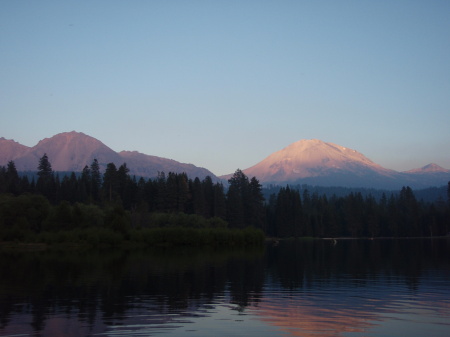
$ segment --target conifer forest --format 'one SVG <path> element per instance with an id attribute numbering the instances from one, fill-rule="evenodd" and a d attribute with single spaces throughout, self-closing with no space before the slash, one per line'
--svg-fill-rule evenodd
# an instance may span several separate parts
<path id="1" fill-rule="evenodd" d="M 236 170 L 226 185 L 220 182 L 213 182 L 209 176 L 203 179 L 189 177 L 184 173 L 159 173 L 157 177 L 148 179 L 131 176 L 125 163 L 118 167 L 113 163 L 108 163 L 103 174 L 96 159 L 80 173 L 59 174 L 53 171 L 48 158 L 45 154 L 37 164 L 37 174 L 30 176 L 18 172 L 13 161 L 0 168 L 0 241 L 39 242 L 47 243 L 62 242 L 77 242 L 93 244 L 116 244 L 126 241 L 136 242 L 146 245 L 164 244 L 191 245 L 243 245 L 261 243 L 265 237 L 278 238 L 326 238 L 349 237 L 353 238 L 402 237 L 431 237 L 448 235 L 450 231 L 450 182 L 447 191 L 447 200 L 427 201 L 417 200 L 412 189 L 406 186 L 395 193 L 383 193 L 381 197 L 352 192 L 344 196 L 327 196 L 288 186 L 282 187 L 268 197 L 264 197 L 263 188 L 255 177 L 249 178 L 240 170 Z"/>

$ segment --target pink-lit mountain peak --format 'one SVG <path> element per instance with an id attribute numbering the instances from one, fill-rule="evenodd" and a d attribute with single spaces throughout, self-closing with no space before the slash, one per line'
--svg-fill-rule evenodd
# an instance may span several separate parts
<path id="1" fill-rule="evenodd" d="M 375 163 L 360 153 L 352 149 L 332 143 L 325 142 L 317 139 L 301 140 L 291 144 L 283 149 L 272 154 L 259 163 L 243 171 L 248 175 L 256 177 L 265 182 L 292 181 L 302 178 L 313 177 L 339 171 L 351 172 L 358 174 L 368 170 L 382 174 L 388 175 L 392 172 Z"/>
<path id="2" fill-rule="evenodd" d="M 74 131 L 70 132 L 64 132 L 56 135 L 50 138 L 46 138 L 40 141 L 32 150 L 38 158 L 46 152 L 55 170 L 66 171 L 72 170 L 79 171 L 87 164 L 91 163 L 93 158 L 97 158 L 100 162 L 111 161 L 119 157 L 115 152 L 100 141 L 83 133 Z"/>
<path id="3" fill-rule="evenodd" d="M 96 139 L 81 132 L 72 131 L 70 132 L 63 132 L 49 138 L 46 138 L 38 142 L 38 144 L 34 147 L 44 146 L 48 144 L 54 144 L 54 146 L 59 148 L 60 151 L 64 151 L 72 147 L 88 146 L 90 147 L 94 146 L 95 147 L 105 145 Z"/>
<path id="4" fill-rule="evenodd" d="M 315 166 L 319 164 L 322 165 L 328 163 L 328 167 L 332 162 L 350 161 L 355 160 L 366 163 L 368 165 L 376 165 L 362 154 L 352 149 L 348 148 L 332 143 L 326 142 L 316 139 L 312 139 L 310 140 L 301 140 L 296 142 L 273 154 L 277 158 L 287 159 L 301 165 L 311 165 Z"/>
<path id="5" fill-rule="evenodd" d="M 198 177 L 203 180 L 208 175 L 215 181 L 219 180 L 213 173 L 206 169 L 190 164 L 181 163 L 174 160 L 139 153 L 135 151 L 123 151 L 119 153 L 116 152 L 97 139 L 80 132 L 73 131 L 60 133 L 54 136 L 41 140 L 38 144 L 31 148 L 18 144 L 11 140 L 6 140 L 0 137 L 0 165 L 6 165 L 9 160 L 14 160 L 16 166 L 19 171 L 36 171 L 38 164 L 40 158 L 46 153 L 54 171 L 81 172 L 86 165 L 90 165 L 96 158 L 102 171 L 105 169 L 108 163 L 114 163 L 117 167 L 125 162 L 130 170 L 130 174 L 145 177 L 153 177 L 157 176 L 158 172 L 166 172 L 185 173 L 191 177 Z"/>

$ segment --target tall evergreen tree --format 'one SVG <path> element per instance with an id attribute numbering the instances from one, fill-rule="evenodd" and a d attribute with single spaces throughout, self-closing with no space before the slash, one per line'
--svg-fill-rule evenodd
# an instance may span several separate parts
<path id="1" fill-rule="evenodd" d="M 131 179 L 129 175 L 129 170 L 125 162 L 117 169 L 117 191 L 123 203 L 123 205 L 126 209 L 130 209 L 133 202 L 133 192 L 132 183 Z"/>
<path id="2" fill-rule="evenodd" d="M 248 224 L 261 229 L 265 229 L 265 218 L 264 203 L 265 199 L 262 193 L 262 187 L 256 177 L 252 177 L 249 184 L 248 189 L 248 193 L 249 203 L 248 201 L 246 216 Z"/>
<path id="3" fill-rule="evenodd" d="M 218 217 L 224 219 L 226 218 L 226 200 L 223 185 L 220 183 L 216 183 L 214 186 L 214 206 L 213 215 L 214 217 Z"/>
<path id="4" fill-rule="evenodd" d="M 103 184 L 102 188 L 104 196 L 104 198 L 110 202 L 115 201 L 117 200 L 118 196 L 117 189 L 118 191 L 118 176 L 117 169 L 114 163 L 110 162 L 112 163 L 108 163 L 103 178 Z"/>
<path id="5" fill-rule="evenodd" d="M 200 215 L 204 215 L 206 211 L 206 201 L 204 195 L 203 187 L 201 182 L 199 178 L 197 177 L 190 183 L 191 199 L 190 204 L 191 212 L 194 214 Z"/>
<path id="6" fill-rule="evenodd" d="M 154 194 L 153 192 L 155 203 L 155 210 L 164 212 L 168 210 L 169 206 L 167 205 L 168 193 L 169 195 L 166 181 L 166 177 L 164 172 L 158 172 L 157 178 L 154 182 L 154 190 L 153 188 Z"/>
<path id="7" fill-rule="evenodd" d="M 6 192 L 11 193 L 15 195 L 17 195 L 21 192 L 20 187 L 20 179 L 14 162 L 13 161 L 9 161 L 7 165 L 5 174 L 6 176 Z"/>
<path id="8" fill-rule="evenodd" d="M 419 215 L 418 204 L 413 192 L 411 188 L 408 186 L 402 188 L 399 195 L 398 202 L 398 206 L 400 218 L 400 224 L 399 222 L 401 232 L 400 235 L 403 236 L 421 236 L 419 225 Z"/>
<path id="9" fill-rule="evenodd" d="M 276 230 L 275 235 L 279 237 L 298 237 L 302 235 L 302 205 L 299 192 L 298 190 L 291 190 L 288 185 L 286 188 L 281 188 L 277 195 L 275 218 Z"/>
<path id="10" fill-rule="evenodd" d="M 177 188 L 177 211 L 180 212 L 184 212 L 187 210 L 187 206 L 189 197 L 189 193 L 188 178 L 186 174 L 187 173 L 176 174 Z"/>
<path id="11" fill-rule="evenodd" d="M 245 202 L 247 201 L 248 187 L 249 183 L 248 178 L 239 168 L 228 181 L 229 187 L 227 194 L 227 219 L 229 223 L 230 227 L 242 228 L 246 226 L 245 220 Z"/>
<path id="12" fill-rule="evenodd" d="M 208 218 L 212 217 L 214 212 L 214 189 L 212 180 L 210 176 L 206 176 L 202 182 L 202 189 L 204 198 L 205 206 L 204 211 L 202 215 Z"/>
<path id="13" fill-rule="evenodd" d="M 45 152 L 44 154 L 39 160 L 38 168 L 38 172 L 37 175 L 41 178 L 49 178 L 52 174 L 53 173 L 52 168 L 47 155 Z"/>
<path id="14" fill-rule="evenodd" d="M 37 191 L 45 196 L 51 201 L 55 201 L 55 192 L 56 194 L 55 181 L 53 171 L 46 152 L 39 160 L 38 170 L 37 174 L 38 178 L 36 185 Z"/>
<path id="15" fill-rule="evenodd" d="M 87 200 L 90 204 L 93 200 L 92 198 L 91 183 L 91 171 L 88 165 L 85 165 L 85 166 L 82 171 L 81 178 L 80 176 L 79 189 L 80 195 L 82 199 L 85 203 Z"/>
<path id="16" fill-rule="evenodd" d="M 100 168 L 97 159 L 94 159 L 90 167 L 90 178 L 91 176 L 90 185 L 90 193 L 94 201 L 99 201 L 100 197 L 100 190 L 102 183 L 102 176 L 100 172 Z"/>
<path id="17" fill-rule="evenodd" d="M 165 183 L 165 199 L 164 203 L 165 207 L 165 210 L 169 212 L 177 212 L 178 210 L 178 193 L 177 178 L 175 173 L 171 172 L 169 172 Z"/>

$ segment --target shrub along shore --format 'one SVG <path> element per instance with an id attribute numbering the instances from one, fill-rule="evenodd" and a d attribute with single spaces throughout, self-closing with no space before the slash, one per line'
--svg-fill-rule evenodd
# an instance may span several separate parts
<path id="1" fill-rule="evenodd" d="M 156 246 L 209 246 L 216 247 L 262 245 L 265 237 L 261 230 L 249 227 L 242 229 L 227 228 L 227 222 L 222 219 L 213 217 L 208 219 L 198 215 L 178 213 L 148 213 L 145 221 L 134 214 L 125 210 L 119 205 L 108 206 L 104 208 L 98 206 L 79 203 L 72 205 L 67 202 L 62 202 L 57 205 L 51 205 L 46 198 L 40 195 L 25 194 L 18 196 L 4 195 L 0 196 L 0 241 L 11 243 L 18 243 L 54 245 L 76 245 L 96 247 L 135 246 L 141 247 Z"/>

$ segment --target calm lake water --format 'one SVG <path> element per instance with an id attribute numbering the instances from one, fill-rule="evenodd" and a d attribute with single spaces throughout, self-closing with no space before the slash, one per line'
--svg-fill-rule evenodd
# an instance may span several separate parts
<path id="1" fill-rule="evenodd" d="M 263 249 L 222 251 L 181 249 L 153 251 L 122 251 L 0 252 L 0 336 L 273 336 L 409 336 L 450 336 L 450 239 L 405 239 L 401 240 L 349 240 L 281 241 L 277 246 L 269 245 Z"/>

